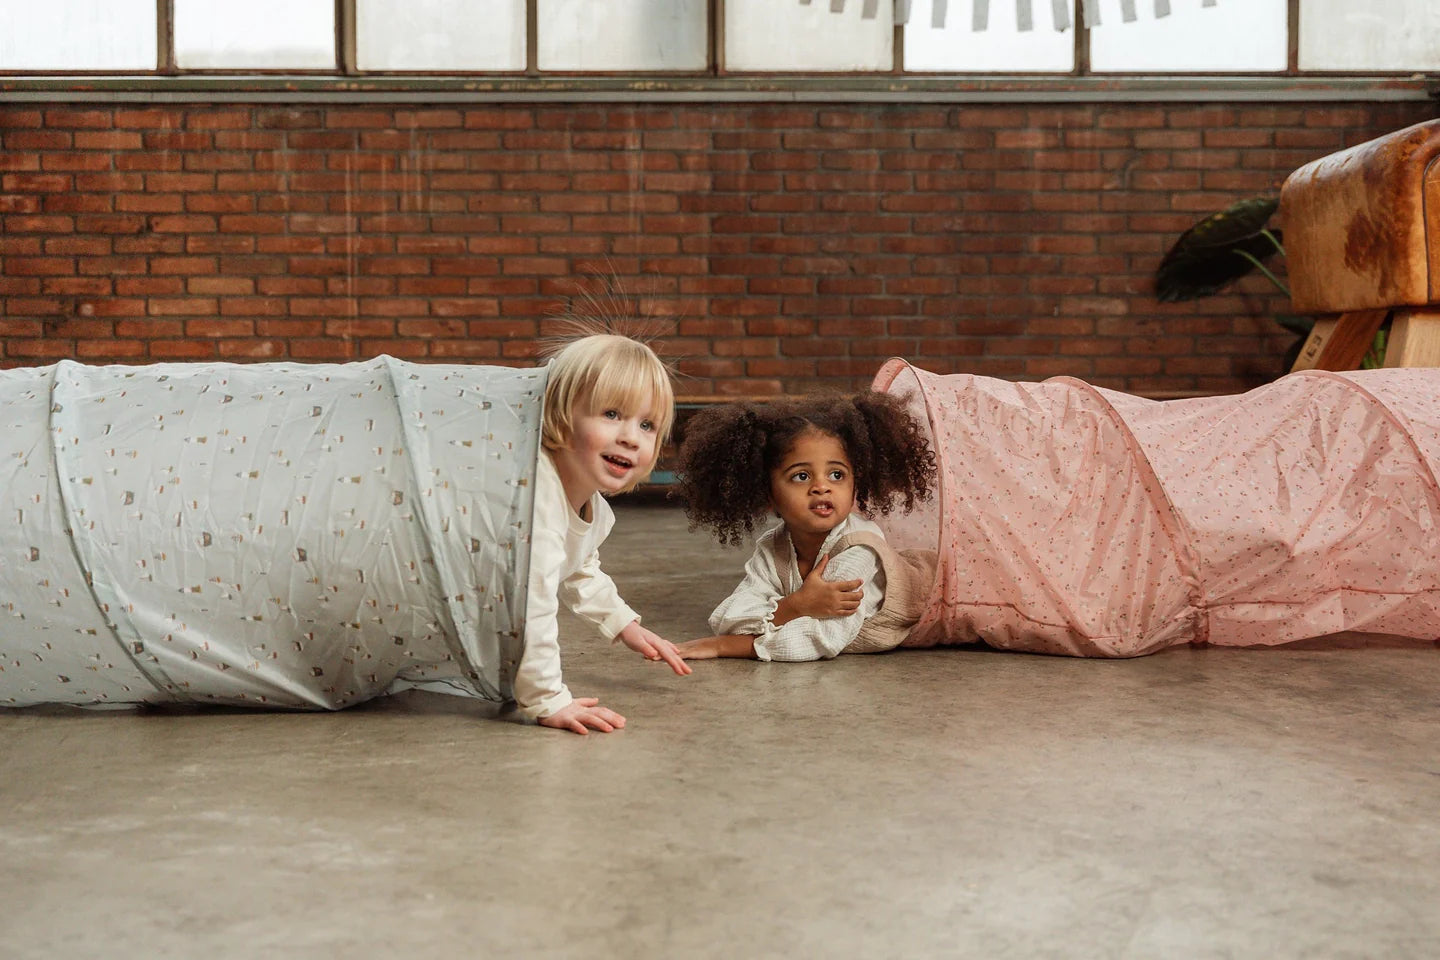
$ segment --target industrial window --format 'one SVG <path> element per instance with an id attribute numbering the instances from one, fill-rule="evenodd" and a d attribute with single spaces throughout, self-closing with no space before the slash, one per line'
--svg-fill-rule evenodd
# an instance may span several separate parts
<path id="1" fill-rule="evenodd" d="M 355 0 L 356 66 L 360 71 L 400 71 L 509 72 L 523 70 L 526 64 L 526 0 L 474 0 L 460 5 L 451 0 Z"/>
<path id="2" fill-rule="evenodd" d="M 173 27 L 175 62 L 179 68 L 206 69 L 237 69 L 264 68 L 309 70 L 335 67 L 335 6 L 331 0 L 247 0 L 243 3 L 218 3 L 213 0 L 173 0 Z"/>
<path id="3" fill-rule="evenodd" d="M 78 69 L 124 72 L 156 69 L 157 59 L 157 7 L 153 0 L 0 0 L 7 28 L 0 31 L 0 71 L 54 71 Z"/>
<path id="4" fill-rule="evenodd" d="M 137 74 L 234 73 L 521 75 L 532 77 L 651 73 L 705 78 L 776 74 L 1083 76 L 1091 74 L 1404 74 L 1440 70 L 1440 5 L 1433 0 L 1021 0 L 244 0 L 0 0 L 0 73 Z"/>

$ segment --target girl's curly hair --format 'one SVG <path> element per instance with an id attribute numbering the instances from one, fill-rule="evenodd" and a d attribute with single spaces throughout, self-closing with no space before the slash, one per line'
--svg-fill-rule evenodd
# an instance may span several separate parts
<path id="1" fill-rule="evenodd" d="M 873 391 L 852 396 L 816 398 L 760 404 L 740 402 L 708 408 L 689 419 L 679 451 L 679 483 L 691 529 L 701 525 L 710 528 L 723 544 L 740 544 L 770 508 L 770 476 L 800 436 L 814 429 L 839 439 L 854 469 L 856 507 L 866 515 L 886 515 L 898 505 L 907 512 L 930 495 L 936 480 L 936 461 L 923 424 L 910 413 L 903 399 Z"/>

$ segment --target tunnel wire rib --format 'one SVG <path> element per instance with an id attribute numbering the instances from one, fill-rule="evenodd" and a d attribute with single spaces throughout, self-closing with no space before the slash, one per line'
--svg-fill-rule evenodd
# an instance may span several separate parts
<path id="1" fill-rule="evenodd" d="M 444 614 L 449 621 L 444 632 L 446 646 L 463 670 L 465 677 L 475 684 L 485 697 L 496 700 L 506 699 L 484 677 L 479 664 L 472 661 L 460 632 L 461 624 L 469 624 L 456 598 L 461 592 L 458 580 L 446 554 L 438 546 L 443 527 L 436 498 L 423 496 L 428 477 L 432 483 L 434 476 L 429 440 L 413 409 L 407 407 L 400 390 L 397 366 L 400 362 L 385 354 L 379 358 L 384 365 L 408 454 L 404 459 L 411 465 L 411 477 L 415 484 L 416 514 L 426 547 L 434 564 L 442 593 Z"/>
<path id="2" fill-rule="evenodd" d="M 97 590 L 95 567 L 85 561 L 87 550 L 81 547 L 82 525 L 68 488 L 71 478 L 62 472 L 61 435 L 56 415 L 67 409 L 62 401 L 61 372 L 82 369 L 82 365 L 62 358 L 55 366 L 50 385 L 49 428 L 51 465 L 57 493 L 66 522 L 69 547 L 83 576 L 87 590 L 122 653 L 135 667 L 138 673 L 153 685 L 167 700 L 192 701 L 179 684 L 174 683 L 152 655 L 150 664 L 143 663 L 141 657 L 122 637 L 119 621 L 125 614 L 118 603 L 108 612 Z M 131 624 L 128 631 L 136 643 L 143 645 L 145 640 Z M 90 556 L 98 556 L 93 547 L 89 547 Z M 156 673 L 163 679 L 163 683 L 156 679 Z"/>
<path id="3" fill-rule="evenodd" d="M 1157 518 L 1174 546 L 1181 571 L 1189 586 L 1190 607 L 1196 620 L 1193 644 L 1203 644 L 1209 641 L 1209 620 L 1205 604 L 1206 592 L 1192 530 L 1169 497 L 1143 448 L 1129 426 L 1099 389 L 1089 383 L 1072 377 L 1061 376 L 1043 382 L 1066 384 L 1091 397 L 1098 405 L 1124 439 L 1134 464 L 1144 478 L 1143 486 Z"/>
<path id="4" fill-rule="evenodd" d="M 1336 372 L 1312 369 L 1296 372 L 1304 376 L 1332 380 L 1340 383 L 1353 392 L 1367 400 L 1381 411 L 1382 415 L 1404 436 L 1406 444 L 1422 467 L 1436 505 L 1440 508 L 1440 482 L 1431 459 L 1415 440 L 1415 433 L 1408 417 L 1401 411 L 1394 408 L 1380 397 L 1352 378 Z"/>

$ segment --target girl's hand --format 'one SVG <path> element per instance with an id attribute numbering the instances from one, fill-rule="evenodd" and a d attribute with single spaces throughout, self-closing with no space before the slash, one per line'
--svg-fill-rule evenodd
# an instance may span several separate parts
<path id="1" fill-rule="evenodd" d="M 624 717 L 611 709 L 598 706 L 598 699 L 591 697 L 576 698 L 568 705 L 550 716 L 538 720 L 539 725 L 568 730 L 581 735 L 588 735 L 590 728 L 603 732 L 610 732 L 624 727 L 626 722 Z"/>
<path id="2" fill-rule="evenodd" d="M 859 579 L 831 582 L 823 579 L 822 574 L 828 564 L 829 556 L 822 556 L 804 579 L 801 588 L 784 601 L 793 617 L 808 616 L 818 618 L 842 617 L 855 613 L 859 608 L 863 593 L 861 589 L 863 581 Z"/>
<path id="3" fill-rule="evenodd" d="M 718 641 L 719 637 L 707 637 L 684 642 L 677 645 L 677 653 L 686 660 L 700 660 L 720 657 Z"/>
<path id="4" fill-rule="evenodd" d="M 638 620 L 630 623 L 615 637 L 632 650 L 653 661 L 665 661 L 677 675 L 688 675 L 693 671 L 684 661 L 674 644 L 642 626 Z"/>
<path id="5" fill-rule="evenodd" d="M 676 646 L 679 655 L 688 660 L 696 660 L 720 658 L 754 658 L 753 636 L 743 635 L 722 635 L 702 638 L 682 643 Z"/>

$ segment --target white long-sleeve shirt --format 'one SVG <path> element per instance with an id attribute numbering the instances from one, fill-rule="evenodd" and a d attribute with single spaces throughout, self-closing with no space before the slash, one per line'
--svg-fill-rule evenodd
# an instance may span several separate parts
<path id="1" fill-rule="evenodd" d="M 756 658 L 763 660 L 801 661 L 831 658 L 841 653 L 855 638 L 865 621 L 877 612 L 884 599 L 885 576 L 875 552 L 865 546 L 852 546 L 834 557 L 821 575 L 825 581 L 862 580 L 863 597 L 859 609 L 849 616 L 828 618 L 799 617 L 777 627 L 772 620 L 779 601 L 800 589 L 803 583 L 791 542 L 782 523 L 759 536 L 754 552 L 746 565 L 744 578 L 731 595 L 716 608 L 708 623 L 716 635 L 753 635 Z M 884 535 L 877 525 L 854 512 L 828 535 L 819 552 L 823 556 L 840 537 L 859 530 Z"/>
<path id="2" fill-rule="evenodd" d="M 599 567 L 598 548 L 613 527 L 614 516 L 607 502 L 597 493 L 589 499 L 586 511 L 590 519 L 585 521 L 570 507 L 549 452 L 542 449 L 538 456 L 525 631 L 525 648 L 514 681 L 514 695 L 520 711 L 531 720 L 547 717 L 569 705 L 574 699 L 562 680 L 557 615 L 560 600 L 575 613 L 595 625 L 603 638 L 612 639 L 639 615 L 622 601 L 612 579 Z"/>

